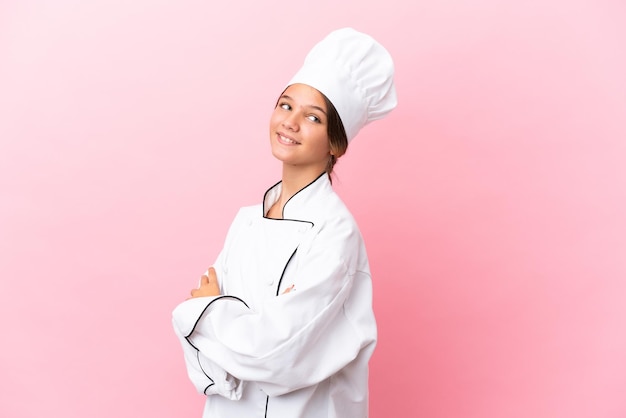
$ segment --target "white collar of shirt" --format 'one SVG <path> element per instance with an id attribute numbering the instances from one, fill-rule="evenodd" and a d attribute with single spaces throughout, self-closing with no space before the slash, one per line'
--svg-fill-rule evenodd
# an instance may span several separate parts
<path id="1" fill-rule="evenodd" d="M 313 181 L 294 194 L 286 203 L 283 209 L 283 219 L 288 220 L 294 220 L 312 222 L 314 221 L 316 211 L 319 209 L 320 201 L 320 197 L 333 192 L 331 183 L 325 171 Z M 265 217 L 268 211 L 271 207 L 279 199 L 282 188 L 282 182 L 278 182 L 265 192 L 263 203 L 263 216 Z"/>

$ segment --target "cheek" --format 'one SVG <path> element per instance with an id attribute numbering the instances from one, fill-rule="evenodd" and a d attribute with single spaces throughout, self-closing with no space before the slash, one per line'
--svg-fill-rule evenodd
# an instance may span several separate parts
<path id="1" fill-rule="evenodd" d="M 321 136 L 321 139 L 320 140 L 326 150 L 329 152 L 331 151 L 330 139 L 326 128 L 324 128 L 323 131 L 320 136 Z"/>
<path id="2" fill-rule="evenodd" d="M 272 113 L 269 120 L 269 128 L 272 129 L 275 125 L 275 113 Z"/>
<path id="3" fill-rule="evenodd" d="M 319 134 L 316 141 L 317 146 L 316 147 L 320 152 L 329 153 L 330 153 L 331 148 L 330 147 L 330 141 L 325 131 L 323 134 Z"/>

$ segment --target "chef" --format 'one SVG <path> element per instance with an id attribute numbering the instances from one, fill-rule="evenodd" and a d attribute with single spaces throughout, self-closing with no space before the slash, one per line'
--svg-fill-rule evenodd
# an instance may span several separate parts
<path id="1" fill-rule="evenodd" d="M 334 164 L 346 151 L 348 144 L 367 123 L 385 116 L 396 106 L 392 59 L 387 51 L 370 36 L 349 27 L 331 32 L 308 53 L 303 65 L 280 95 L 270 119 L 270 144 L 272 153 L 282 164 L 282 179 L 264 193 L 262 203 L 240 209 L 228 231 L 223 248 L 215 262 L 201 278 L 199 287 L 191 291 L 191 296 L 173 310 L 173 326 L 182 346 L 189 378 L 198 391 L 207 396 L 203 418 L 322 418 L 364 418 L 368 416 L 368 362 L 376 345 L 377 331 L 372 306 L 372 281 L 364 242 L 354 218 L 332 188 L 331 177 Z"/>

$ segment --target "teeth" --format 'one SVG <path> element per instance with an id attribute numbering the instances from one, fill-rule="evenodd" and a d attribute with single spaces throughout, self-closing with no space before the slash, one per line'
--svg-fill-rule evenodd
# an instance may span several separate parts
<path id="1" fill-rule="evenodd" d="M 279 135 L 282 140 L 289 143 L 297 144 L 298 142 L 295 141 L 289 138 L 285 137 L 281 135 Z"/>

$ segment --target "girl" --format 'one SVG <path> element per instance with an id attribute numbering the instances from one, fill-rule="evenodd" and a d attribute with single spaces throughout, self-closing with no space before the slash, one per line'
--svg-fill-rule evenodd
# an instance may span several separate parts
<path id="1" fill-rule="evenodd" d="M 270 142 L 273 155 L 282 162 L 282 180 L 266 191 L 262 204 L 240 209 L 229 230 L 224 246 L 215 263 L 202 277 L 198 288 L 191 291 L 191 298 L 181 303 L 173 312 L 174 329 L 182 344 L 189 376 L 198 391 L 207 395 L 203 417 L 264 418 L 368 417 L 368 363 L 376 343 L 376 325 L 372 307 L 372 286 L 367 256 L 361 235 L 351 214 L 333 190 L 330 177 L 335 163 L 361 128 L 370 121 L 384 117 L 396 106 L 392 60 L 387 51 L 368 35 L 347 28 L 332 32 L 312 49 L 301 68 L 280 96 L 270 120 Z"/>

